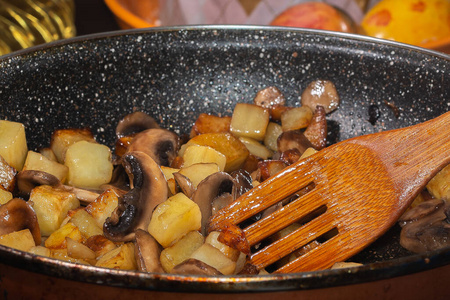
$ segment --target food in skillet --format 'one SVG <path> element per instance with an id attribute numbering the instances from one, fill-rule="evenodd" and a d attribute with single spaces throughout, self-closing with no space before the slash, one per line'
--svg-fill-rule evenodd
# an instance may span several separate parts
<path id="1" fill-rule="evenodd" d="M 258 184 L 299 159 L 325 147 L 327 134 L 326 114 L 339 107 L 339 97 L 333 84 L 329 81 L 319 80 L 310 84 L 302 94 L 302 107 L 287 107 L 282 93 L 275 87 L 268 87 L 257 93 L 252 104 L 240 103 L 235 106 L 232 116 L 199 115 L 192 128 L 189 138 L 184 138 L 159 126 L 153 118 L 142 112 L 136 112 L 126 116 L 116 127 L 117 142 L 113 154 L 107 146 L 97 143 L 89 129 L 60 129 L 53 133 L 50 147 L 36 152 L 27 150 L 24 127 L 19 123 L 0 121 L 1 163 L 0 243 L 21 250 L 58 259 L 101 267 L 182 274 L 226 275 L 263 273 L 270 270 L 256 270 L 245 267 L 246 255 L 222 243 L 220 233 L 208 230 L 208 218 Z M 429 184 L 425 204 L 435 203 L 446 209 L 441 199 L 448 198 L 448 170 L 440 174 Z M 276 239 L 298 228 L 302 224 L 294 224 L 270 238 Z M 412 224 L 418 218 L 405 215 L 402 223 Z M 304 252 L 317 246 L 318 240 L 299 250 Z M 424 243 L 420 240 L 411 242 L 415 247 Z M 280 204 L 269 209 L 276 210 L 284 204 Z M 279 264 L 293 258 L 285 257 Z M 407 238 L 415 235 L 408 230 Z M 258 219 L 270 212 L 263 212 Z M 444 220 L 439 223 L 445 227 Z"/>

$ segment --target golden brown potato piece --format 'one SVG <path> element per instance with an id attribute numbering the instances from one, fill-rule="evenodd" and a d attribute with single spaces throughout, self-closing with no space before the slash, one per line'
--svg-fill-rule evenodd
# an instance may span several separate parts
<path id="1" fill-rule="evenodd" d="M 90 129 L 84 128 L 86 129 L 61 129 L 57 130 L 52 134 L 50 146 L 51 149 L 57 158 L 58 162 L 64 164 L 65 156 L 68 147 L 75 143 L 80 141 L 84 141 L 95 142 L 94 137 Z"/>
<path id="2" fill-rule="evenodd" d="M 208 133 L 218 133 L 229 132 L 230 130 L 231 117 L 227 116 L 221 117 L 204 113 L 201 113 L 195 122 L 192 128 L 190 135 L 191 138 L 198 135 Z"/>
<path id="3" fill-rule="evenodd" d="M 5 120 L 0 120 L 0 154 L 7 163 L 12 167 L 18 171 L 21 171 L 28 151 L 24 124 Z"/>

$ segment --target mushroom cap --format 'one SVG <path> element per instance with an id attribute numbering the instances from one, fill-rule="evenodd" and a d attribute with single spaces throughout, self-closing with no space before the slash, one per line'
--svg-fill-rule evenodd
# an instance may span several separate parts
<path id="1" fill-rule="evenodd" d="M 55 176 L 49 173 L 43 171 L 33 170 L 21 170 L 17 175 L 17 187 L 20 195 L 27 197 L 30 195 L 32 189 L 37 186 L 42 185 L 47 185 L 55 187 L 61 185 L 60 180 Z"/>
<path id="2" fill-rule="evenodd" d="M 172 269 L 172 273 L 182 275 L 199 275 L 214 276 L 223 275 L 222 273 L 215 268 L 199 260 L 192 258 L 190 258 L 179 264 Z"/>
<path id="3" fill-rule="evenodd" d="M 313 147 L 311 143 L 301 131 L 297 130 L 292 130 L 290 131 L 286 131 L 281 134 L 278 138 L 277 140 L 278 150 L 279 152 L 283 152 L 292 149 L 296 149 L 302 154 L 304 153 L 306 149 Z"/>
<path id="4" fill-rule="evenodd" d="M 174 179 L 178 185 L 181 189 L 181 190 L 187 197 L 191 198 L 196 189 L 190 179 L 184 175 L 178 172 L 174 172 L 176 173 L 173 173 Z"/>
<path id="5" fill-rule="evenodd" d="M 14 198 L 6 203 L 0 206 L 0 235 L 2 235 L 25 229 L 29 229 L 32 235 L 36 245 L 40 245 L 41 241 L 41 235 L 39 226 L 37 216 L 35 212 L 31 206 L 24 200 L 18 198 Z"/>
<path id="6" fill-rule="evenodd" d="M 201 211 L 202 217 L 201 226 L 202 234 L 206 235 L 208 231 L 207 228 L 210 216 L 212 215 L 212 204 L 215 199 L 222 196 L 227 193 L 231 195 L 231 201 L 234 201 L 236 193 L 235 190 L 235 183 L 232 177 L 228 173 L 222 172 L 217 172 L 210 175 L 203 180 L 199 183 L 196 190 L 192 196 L 192 200 L 197 203 Z"/>
<path id="7" fill-rule="evenodd" d="M 160 128 L 158 124 L 154 118 L 143 112 L 137 111 L 126 115 L 123 119 L 119 121 L 116 127 L 116 135 L 118 139 L 122 137 L 131 135 L 143 131 L 147 129 L 156 128 Z"/>
<path id="8" fill-rule="evenodd" d="M 435 199 L 426 201 L 411 209 L 404 214 L 399 220 L 402 229 L 400 235 L 400 244 L 405 248 L 415 253 L 422 253 L 439 249 L 450 245 L 450 203 L 440 200 Z"/>
<path id="9" fill-rule="evenodd" d="M 146 230 L 150 221 L 154 208 L 159 204 L 166 200 L 168 196 L 168 189 L 166 180 L 158 164 L 148 155 L 143 152 L 137 151 L 126 153 L 122 158 L 122 163 L 131 181 L 131 190 L 119 198 L 118 206 L 104 224 L 103 230 L 106 237 L 113 241 L 120 242 L 132 241 L 135 237 L 135 230 L 140 229 Z"/>
<path id="10" fill-rule="evenodd" d="M 163 269 L 160 261 L 161 247 L 158 243 L 148 232 L 138 228 L 135 232 L 135 255 L 139 271 L 149 272 L 164 273 L 164 269 Z"/>
<path id="11" fill-rule="evenodd" d="M 180 140 L 178 136 L 174 133 L 168 130 L 164 129 L 149 129 L 136 134 L 132 140 L 127 152 L 140 151 L 145 153 L 151 157 L 158 165 L 165 166 L 169 166 L 173 160 L 177 155 L 180 145 Z"/>

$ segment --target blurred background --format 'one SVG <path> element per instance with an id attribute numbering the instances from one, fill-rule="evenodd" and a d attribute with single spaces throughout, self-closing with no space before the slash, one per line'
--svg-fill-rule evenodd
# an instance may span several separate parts
<path id="1" fill-rule="evenodd" d="M 287 26 L 313 28 L 361 34 L 398 41 L 439 51 L 450 53 L 450 0 L 331 0 L 317 1 L 295 0 L 0 0 L 0 55 L 32 46 L 57 40 L 94 33 L 124 29 L 193 24 L 241 24 Z"/>

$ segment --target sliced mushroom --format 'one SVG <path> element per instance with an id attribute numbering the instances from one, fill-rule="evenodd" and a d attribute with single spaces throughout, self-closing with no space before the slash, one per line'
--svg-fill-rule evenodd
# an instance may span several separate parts
<path id="1" fill-rule="evenodd" d="M 55 176 L 49 173 L 41 171 L 33 170 L 24 170 L 20 172 L 16 175 L 17 182 L 17 186 L 19 195 L 26 197 L 30 195 L 32 189 L 40 185 L 47 185 L 55 187 L 61 185 L 60 180 Z"/>
<path id="2" fill-rule="evenodd" d="M 323 106 L 316 106 L 311 122 L 308 126 L 304 132 L 305 137 L 309 140 L 316 150 L 320 150 L 325 148 L 328 131 L 327 128 L 327 123 L 325 115 L 326 115 L 325 110 Z"/>
<path id="3" fill-rule="evenodd" d="M 400 238 L 400 244 L 405 248 L 415 253 L 422 253 L 439 249 L 450 246 L 450 203 L 440 200 L 430 200 L 422 203 L 406 212 L 399 220 L 399 223 L 402 227 Z"/>
<path id="4" fill-rule="evenodd" d="M 13 192 L 15 185 L 16 179 L 15 177 L 17 173 L 17 171 L 12 167 L 4 160 L 2 156 L 0 156 L 0 184 L 3 188 L 4 189 L 10 192 Z"/>
<path id="5" fill-rule="evenodd" d="M 96 200 L 99 195 L 100 191 L 92 191 L 74 187 L 62 184 L 58 178 L 51 174 L 43 171 L 33 170 L 23 170 L 17 174 L 17 186 L 19 195 L 23 197 L 29 197 L 30 194 L 33 188 L 40 185 L 48 185 L 54 187 L 60 188 L 70 192 L 74 193 L 77 198 L 84 203 L 90 203 Z"/>
<path id="6" fill-rule="evenodd" d="M 135 230 L 135 256 L 139 271 L 148 272 L 163 273 L 164 271 L 160 262 L 161 247 L 158 243 L 148 232 L 141 229 Z"/>
<path id="7" fill-rule="evenodd" d="M 284 95 L 282 93 L 277 87 L 273 86 L 269 86 L 257 92 L 257 93 L 253 101 L 256 105 L 266 108 L 271 108 L 274 106 L 281 105 L 285 105 L 286 100 L 285 99 Z"/>
<path id="8" fill-rule="evenodd" d="M 178 172 L 174 172 L 176 173 L 173 173 L 174 179 L 178 185 L 181 189 L 181 190 L 187 197 L 191 198 L 194 192 L 195 192 L 195 188 L 192 183 L 191 180 L 182 174 Z"/>
<path id="9" fill-rule="evenodd" d="M 303 92 L 301 96 L 301 104 L 308 106 L 313 110 L 319 105 L 324 107 L 326 114 L 327 114 L 333 111 L 338 107 L 340 103 L 340 99 L 335 86 L 333 82 L 326 80 L 316 80 L 311 82 Z"/>
<path id="10" fill-rule="evenodd" d="M 217 172 L 205 178 L 205 179 L 198 184 L 197 189 L 192 196 L 192 200 L 199 205 L 201 212 L 202 216 L 201 227 L 202 234 L 206 235 L 208 228 L 207 228 L 210 216 L 212 215 L 212 206 L 215 199 L 219 197 L 223 197 L 225 193 L 231 195 L 231 203 L 235 198 L 235 184 L 233 179 L 228 173 L 222 172 Z"/>
<path id="11" fill-rule="evenodd" d="M 147 230 L 154 208 L 159 204 L 167 199 L 168 195 L 168 187 L 164 176 L 158 164 L 148 155 L 142 152 L 135 151 L 125 154 L 122 158 L 122 163 L 131 181 L 131 190 L 127 193 L 119 198 L 119 203 L 117 207 L 110 217 L 105 221 L 103 230 L 106 237 L 114 241 L 121 242 L 130 241 L 135 238 L 135 230 L 140 229 Z"/>
<path id="12" fill-rule="evenodd" d="M 305 151 L 305 150 L 313 146 L 311 143 L 305 136 L 301 131 L 295 130 L 291 130 L 293 131 L 287 131 L 282 133 L 278 138 L 277 142 L 278 146 L 278 150 L 279 152 L 283 152 L 292 149 L 297 149 L 302 155 Z"/>
<path id="13" fill-rule="evenodd" d="M 125 116 L 122 120 L 120 120 L 116 128 L 116 135 L 119 139 L 123 137 L 138 133 L 148 129 L 155 128 L 160 128 L 158 124 L 154 118 L 143 112 L 138 111 L 129 114 Z"/>
<path id="14" fill-rule="evenodd" d="M 172 269 L 172 273 L 182 275 L 193 275 L 214 276 L 223 275 L 223 274 L 213 267 L 201 261 L 196 259 L 190 258 L 180 264 L 179 264 Z"/>
<path id="15" fill-rule="evenodd" d="M 170 166 L 172 162 L 177 155 L 180 145 L 180 140 L 178 136 L 174 133 L 168 130 L 162 129 L 149 129 L 139 133 L 135 135 L 128 148 L 128 152 L 139 151 L 143 152 L 150 156 L 158 165 L 166 166 Z"/>
<path id="16" fill-rule="evenodd" d="M 232 177 L 235 183 L 235 198 L 237 198 L 244 194 L 253 188 L 252 179 L 250 174 L 246 171 L 242 169 L 235 171 L 230 174 Z"/>
<path id="17" fill-rule="evenodd" d="M 6 203 L 0 206 L 0 235 L 2 235 L 21 230 L 25 229 L 29 229 L 32 235 L 36 245 L 40 245 L 41 241 L 41 235 L 37 217 L 35 212 L 29 204 L 24 200 L 18 198 L 14 198 Z"/>

